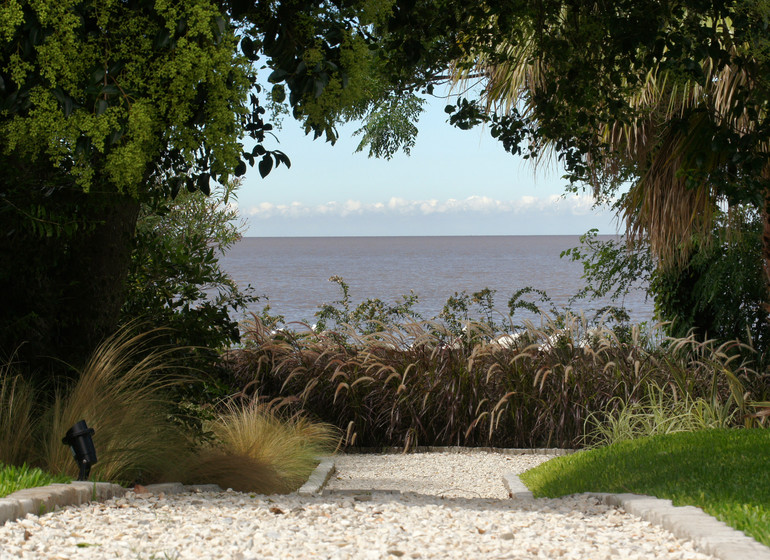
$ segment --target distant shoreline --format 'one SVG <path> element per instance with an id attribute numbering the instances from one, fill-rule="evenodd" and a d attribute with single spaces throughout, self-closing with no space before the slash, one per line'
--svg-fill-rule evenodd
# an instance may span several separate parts
<path id="1" fill-rule="evenodd" d="M 394 238 L 398 239 L 419 238 L 429 239 L 432 238 L 482 238 L 486 239 L 499 238 L 572 238 L 579 239 L 585 232 L 577 234 L 505 234 L 495 235 L 481 234 L 475 235 L 461 234 L 439 235 L 329 235 L 307 236 L 272 236 L 266 235 L 262 236 L 248 235 L 244 235 L 242 239 L 365 239 L 381 239 Z M 621 234 L 611 234 L 599 233 L 597 237 L 604 238 L 621 238 Z"/>

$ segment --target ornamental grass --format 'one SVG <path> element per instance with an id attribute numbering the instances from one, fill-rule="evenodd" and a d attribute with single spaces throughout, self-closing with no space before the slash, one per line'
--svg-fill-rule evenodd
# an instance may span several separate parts
<path id="1" fill-rule="evenodd" d="M 310 421 L 305 417 L 295 414 L 290 416 L 282 412 L 280 407 L 255 400 L 244 403 L 231 400 L 207 427 L 214 436 L 214 442 L 198 450 L 188 471 L 188 481 L 214 482 L 225 488 L 265 493 L 294 491 L 306 481 L 318 463 L 318 457 L 333 452 L 339 440 L 339 435 L 333 426 Z"/>
<path id="2" fill-rule="evenodd" d="M 751 348 L 732 353 L 729 348 L 691 338 L 664 341 L 654 345 L 636 326 L 621 335 L 610 329 L 592 326 L 583 317 L 567 316 L 538 328 L 531 324 L 513 334 L 501 336 L 479 323 L 467 323 L 464 333 L 456 337 L 435 322 L 382 326 L 381 330 L 364 336 L 350 329 L 316 333 L 309 329 L 302 331 L 272 331 L 256 316 L 246 329 L 245 347 L 228 353 L 226 360 L 233 382 L 242 387 L 245 395 L 256 390 L 264 398 L 277 399 L 302 409 L 316 419 L 335 425 L 345 434 L 344 445 L 368 447 L 475 446 L 530 448 L 556 447 L 575 448 L 585 444 L 585 421 L 597 413 L 610 414 L 622 403 L 645 401 L 650 384 L 686 392 L 691 399 L 705 398 L 739 407 L 733 418 L 737 424 L 746 421 L 752 411 L 744 394 L 761 378 L 751 367 Z"/>
<path id="3" fill-rule="evenodd" d="M 118 332 L 98 347 L 84 368 L 73 376 L 73 380 L 56 387 L 33 387 L 15 373 L 13 364 L 6 364 L 0 372 L 0 463 L 19 466 L 27 464 L 53 474 L 75 478 L 78 468 L 62 438 L 71 426 L 83 418 L 95 431 L 93 438 L 98 460 L 91 470 L 91 480 L 111 481 L 127 485 L 181 480 L 190 483 L 215 483 L 224 488 L 271 494 L 295 490 L 315 467 L 316 455 L 332 451 L 338 441 L 332 427 L 313 423 L 301 416 L 285 416 L 276 408 L 258 404 L 241 405 L 239 401 L 226 401 L 215 407 L 206 427 L 213 436 L 204 443 L 173 418 L 172 386 L 191 381 L 192 375 L 182 374 L 175 356 L 179 350 L 157 345 L 157 331 L 136 334 L 133 327 Z"/>

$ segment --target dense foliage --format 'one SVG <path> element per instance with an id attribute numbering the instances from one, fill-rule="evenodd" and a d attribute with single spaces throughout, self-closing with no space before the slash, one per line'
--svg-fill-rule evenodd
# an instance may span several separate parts
<path id="1" fill-rule="evenodd" d="M 121 311 L 124 321 L 139 318 L 147 328 L 167 327 L 173 343 L 179 346 L 198 347 L 200 351 L 216 351 L 236 344 L 240 338 L 238 322 L 249 304 L 257 300 L 249 287 L 240 288 L 221 267 L 219 260 L 241 237 L 236 211 L 231 205 L 235 200 L 235 187 L 231 185 L 224 189 L 218 189 L 209 196 L 199 192 L 182 192 L 172 201 L 165 201 L 153 208 L 147 205 L 143 207 L 137 225 L 135 244 L 127 282 L 127 299 Z"/>
<path id="2" fill-rule="evenodd" d="M 581 246 L 563 251 L 562 256 L 583 263 L 586 286 L 574 297 L 592 299 L 608 296 L 622 305 L 624 297 L 632 290 L 647 290 L 647 296 L 654 300 L 656 319 L 665 323 L 664 328 L 668 335 L 679 338 L 692 333 L 701 340 L 712 338 L 721 341 L 740 340 L 753 346 L 761 357 L 765 355 L 770 339 L 768 315 L 764 305 L 766 294 L 764 279 L 761 234 L 762 223 L 759 214 L 747 207 L 735 207 L 728 213 L 720 212 L 709 238 L 698 243 L 686 262 L 662 265 L 653 257 L 649 245 L 640 241 L 630 242 L 626 239 L 599 240 L 594 229 L 581 237 Z"/>
<path id="3" fill-rule="evenodd" d="M 256 2 L 201 0 L 181 3 L 148 1 L 10 0 L 0 6 L 0 220 L 0 352 L 24 361 L 50 356 L 78 363 L 117 325 L 126 295 L 125 287 L 136 224 L 142 205 L 158 209 L 184 189 L 210 194 L 212 182 L 223 184 L 255 165 L 263 177 L 280 164 L 290 164 L 287 155 L 269 148 L 271 125 L 264 121 L 264 101 L 285 99 L 297 119 L 302 119 L 308 130 L 334 140 L 334 124 L 348 106 L 351 115 L 365 109 L 369 99 L 382 95 L 382 87 L 369 80 L 371 59 L 366 46 L 367 25 L 383 17 L 387 2 Z M 269 67 L 270 92 L 258 83 L 258 59 Z"/>
<path id="4" fill-rule="evenodd" d="M 670 2 L 622 0 L 609 6 L 587 3 L 529 0 L 478 5 L 450 1 L 435 2 L 396 1 L 392 23 L 381 36 L 391 78 L 408 89 L 428 91 L 449 79 L 468 87 L 458 101 L 447 107 L 451 123 L 463 129 L 483 123 L 510 153 L 538 159 L 552 152 L 565 167 L 572 191 L 589 186 L 601 200 L 612 200 L 630 184 L 619 205 L 631 241 L 646 244 L 668 272 L 678 265 L 685 285 L 690 260 L 706 259 L 692 255 L 722 241 L 711 235 L 721 207 L 750 206 L 761 219 L 763 270 L 752 267 L 765 285 L 765 309 L 770 301 L 770 213 L 766 210 L 770 196 L 770 130 L 767 125 L 768 81 L 768 3 L 760 0 L 702 2 L 698 0 Z"/>
<path id="5" fill-rule="evenodd" d="M 682 336 L 694 328 L 699 336 L 716 338 L 722 340 L 739 339 L 752 344 L 763 354 L 767 351 L 770 340 L 770 321 L 765 306 L 766 288 L 763 276 L 762 244 L 761 240 L 762 224 L 757 213 L 736 211 L 733 216 L 723 216 L 714 231 L 712 239 L 702 244 L 682 266 L 662 267 L 654 274 L 650 288 L 655 297 L 656 311 L 661 318 L 672 321 L 669 331 L 673 336 Z"/>
<path id="6" fill-rule="evenodd" d="M 718 345 L 712 341 L 700 342 L 691 337 L 654 346 L 637 328 L 624 336 L 568 315 L 539 329 L 531 327 L 517 333 L 500 336 L 482 323 L 467 323 L 459 337 L 437 323 L 401 323 L 364 335 L 351 330 L 315 332 L 273 331 L 256 317 L 245 336 L 246 348 L 230 350 L 225 357 L 232 383 L 247 393 L 296 406 L 346 432 L 346 445 L 379 447 L 383 446 L 448 445 L 516 447 L 576 447 L 584 444 L 585 420 L 594 414 L 613 410 L 622 403 L 645 400 L 650 382 L 672 388 L 678 395 L 704 399 L 736 410 L 733 423 L 755 423 L 753 402 L 768 398 L 764 375 L 753 369 L 757 356 L 747 347 L 742 361 L 731 352 L 734 342 Z"/>

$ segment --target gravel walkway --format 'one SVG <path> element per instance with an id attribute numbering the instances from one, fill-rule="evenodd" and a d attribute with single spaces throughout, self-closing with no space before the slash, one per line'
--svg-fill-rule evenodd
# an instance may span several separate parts
<path id="1" fill-rule="evenodd" d="M 692 543 L 674 538 L 670 533 L 588 497 L 549 500 L 510 500 L 500 478 L 504 472 L 520 473 L 551 456 L 475 452 L 398 455 L 353 455 L 336 457 L 337 470 L 322 496 L 266 496 L 227 492 L 152 496 L 129 493 L 126 497 L 62 510 L 40 517 L 32 516 L 0 527 L 0 558 L 83 558 L 180 559 L 343 558 L 360 559 L 401 558 L 461 558 L 465 560 L 496 558 L 529 559 L 711 559 L 693 549 Z"/>

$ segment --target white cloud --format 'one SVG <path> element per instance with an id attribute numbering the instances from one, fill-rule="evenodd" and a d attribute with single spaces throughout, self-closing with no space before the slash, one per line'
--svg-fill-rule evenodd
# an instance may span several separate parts
<path id="1" fill-rule="evenodd" d="M 416 216 L 447 215 L 524 214 L 533 212 L 553 214 L 582 216 L 591 213 L 594 202 L 593 196 L 585 194 L 567 196 L 553 195 L 545 197 L 524 196 L 513 200 L 498 200 L 485 196 L 474 195 L 461 200 L 451 198 L 443 201 L 435 199 L 419 200 L 409 200 L 398 197 L 392 197 L 386 202 L 367 203 L 352 199 L 342 202 L 332 201 L 316 205 L 309 205 L 299 202 L 293 202 L 289 204 L 276 204 L 264 202 L 250 208 L 245 212 L 256 219 L 311 217 L 315 216 L 336 217 L 361 216 L 372 214 L 396 216 Z"/>

